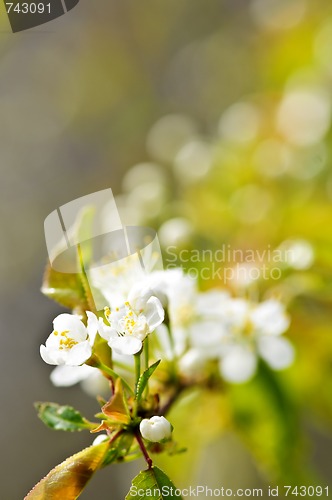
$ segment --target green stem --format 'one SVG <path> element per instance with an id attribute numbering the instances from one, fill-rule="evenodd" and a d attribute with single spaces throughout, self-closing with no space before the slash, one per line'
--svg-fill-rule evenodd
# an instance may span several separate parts
<path id="1" fill-rule="evenodd" d="M 145 363 L 145 369 L 147 370 L 149 367 L 149 337 L 146 337 L 145 342 L 144 340 L 144 345 Z"/>
<path id="2" fill-rule="evenodd" d="M 95 360 L 91 363 L 89 363 L 90 365 L 99 369 L 105 374 L 109 376 L 113 379 L 116 380 L 114 379 L 120 378 L 124 387 L 128 390 L 130 394 L 134 394 L 132 389 L 124 379 L 115 372 L 115 371 L 98 360 Z"/>
<path id="3" fill-rule="evenodd" d="M 91 311 L 95 313 L 97 313 L 97 311 L 91 291 L 87 275 L 85 270 L 84 263 L 81 246 L 80 247 L 80 244 L 77 245 L 78 257 L 81 270 L 81 281 L 87 301 Z"/>
<path id="4" fill-rule="evenodd" d="M 140 377 L 141 367 L 141 358 L 140 360 L 141 350 L 140 352 L 134 355 L 135 365 L 135 399 L 133 411 L 134 415 L 134 417 L 136 417 L 138 412 L 138 403 L 137 394 L 138 382 Z"/>

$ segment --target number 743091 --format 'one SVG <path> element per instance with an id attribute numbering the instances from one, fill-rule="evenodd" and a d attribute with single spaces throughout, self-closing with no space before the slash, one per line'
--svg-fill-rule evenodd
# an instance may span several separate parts
<path id="1" fill-rule="evenodd" d="M 14 2 L 11 3 L 7 2 L 6 7 L 7 13 L 14 12 L 18 14 L 45 14 L 43 13 L 50 14 L 51 12 L 51 3 L 46 4 L 42 3 L 28 3 L 26 2 L 22 3 L 18 2 L 14 3 Z"/>
<path id="2" fill-rule="evenodd" d="M 320 486 L 284 486 L 285 492 L 285 496 L 292 495 L 297 496 L 308 497 L 329 496 L 329 488 L 328 486 L 324 487 Z"/>

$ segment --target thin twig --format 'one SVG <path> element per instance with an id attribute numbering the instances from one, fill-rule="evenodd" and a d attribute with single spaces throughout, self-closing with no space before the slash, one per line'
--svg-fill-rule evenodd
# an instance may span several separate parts
<path id="1" fill-rule="evenodd" d="M 136 433 L 135 431 L 135 436 L 138 443 L 145 459 L 148 465 L 148 469 L 151 469 L 153 464 L 152 460 L 149 455 L 147 451 L 141 436 L 139 430 L 137 429 Z"/>

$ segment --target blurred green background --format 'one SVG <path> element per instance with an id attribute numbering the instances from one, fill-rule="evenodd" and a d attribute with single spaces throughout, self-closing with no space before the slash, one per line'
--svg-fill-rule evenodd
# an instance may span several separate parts
<path id="1" fill-rule="evenodd" d="M 294 463 L 315 483 L 330 486 L 332 399 L 331 276 L 332 209 L 331 133 L 332 87 L 332 7 L 328 1 L 312 0 L 141 0 L 81 2 L 67 15 L 37 29 L 11 35 L 5 15 L 1 15 L 0 91 L 1 219 L 0 258 L 1 280 L 1 441 L 2 499 L 18 500 L 53 466 L 91 441 L 90 436 L 52 433 L 37 419 L 32 403 L 40 399 L 72 404 L 90 417 L 97 409 L 93 400 L 76 388 L 62 390 L 53 388 L 48 378 L 50 370 L 39 357 L 39 344 L 45 340 L 60 309 L 39 292 L 46 256 L 42 221 L 54 208 L 83 195 L 109 187 L 113 188 L 125 224 L 148 223 L 158 228 L 167 259 L 167 247 L 217 250 L 223 243 L 244 249 L 276 248 L 293 241 L 303 242 L 311 257 L 301 265 L 283 269 L 282 279 L 258 282 L 258 292 L 262 296 L 272 290 L 288 303 L 292 318 L 290 336 L 298 352 L 295 366 L 277 378 L 287 392 L 286 411 L 279 413 L 256 381 L 230 390 L 227 398 L 206 395 L 205 406 L 197 410 L 194 393 L 184 406 L 193 418 L 192 432 L 179 431 L 190 450 L 176 460 L 175 468 L 164 458 L 163 463 L 180 487 L 191 482 L 218 486 L 249 487 L 302 478 Z M 142 462 L 105 469 L 95 477 L 81 498 L 123 498 L 128 489 L 130 474 L 140 469 Z M 295 411 L 300 423 L 301 438 L 298 442 L 289 423 Z M 212 280 L 200 283 L 204 289 L 221 283 Z M 197 439 L 197 429 L 210 428 Z"/>

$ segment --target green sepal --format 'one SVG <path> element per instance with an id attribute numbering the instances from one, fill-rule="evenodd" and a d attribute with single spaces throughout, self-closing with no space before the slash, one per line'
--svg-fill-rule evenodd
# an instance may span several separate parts
<path id="1" fill-rule="evenodd" d="M 124 425 L 129 424 L 131 417 L 130 413 L 124 393 L 122 383 L 119 377 L 115 382 L 114 393 L 111 397 L 109 401 L 102 407 L 102 414 L 106 415 L 107 419 L 115 423 Z"/>

